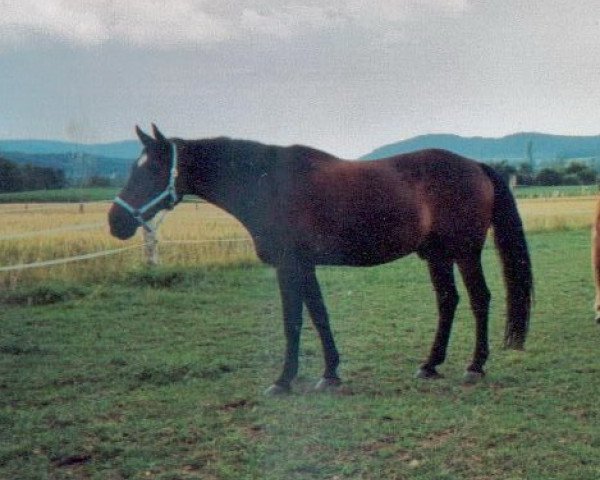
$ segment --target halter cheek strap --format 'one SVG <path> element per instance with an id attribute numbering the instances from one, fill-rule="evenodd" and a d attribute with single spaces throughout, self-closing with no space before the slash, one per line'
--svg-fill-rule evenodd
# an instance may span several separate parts
<path id="1" fill-rule="evenodd" d="M 148 232 L 155 232 L 164 218 L 164 214 L 158 222 L 154 225 L 142 218 L 144 214 L 167 198 L 167 208 L 172 210 L 178 200 L 175 184 L 178 174 L 178 164 L 177 149 L 175 143 L 171 142 L 172 163 L 169 175 L 169 180 L 165 189 L 155 197 L 151 199 L 146 203 L 137 209 L 117 195 L 113 202 L 125 210 Z"/>

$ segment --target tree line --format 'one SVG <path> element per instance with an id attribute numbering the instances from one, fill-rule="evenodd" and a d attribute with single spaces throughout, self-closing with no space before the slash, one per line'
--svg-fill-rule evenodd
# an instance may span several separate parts
<path id="1" fill-rule="evenodd" d="M 44 190 L 65 188 L 68 184 L 63 170 L 59 169 L 37 166 L 29 164 L 21 165 L 0 157 L 0 192 L 13 192 L 33 190 Z"/>
<path id="2" fill-rule="evenodd" d="M 512 177 L 516 177 L 516 181 L 517 185 L 526 186 L 531 186 L 535 185 L 544 186 L 575 185 L 588 185 L 596 183 L 597 179 L 597 172 L 589 165 L 580 161 L 572 161 L 565 165 L 546 166 L 536 171 L 533 167 L 532 162 L 524 162 L 517 166 L 509 163 L 505 160 L 488 164 L 504 177 L 507 181 Z"/>
<path id="3" fill-rule="evenodd" d="M 565 165 L 546 166 L 538 170 L 534 169 L 533 162 L 524 162 L 516 166 L 504 160 L 489 164 L 508 181 L 512 177 L 516 177 L 517 185 L 527 186 L 532 185 L 550 186 L 567 185 L 589 185 L 597 182 L 597 172 L 589 165 L 580 161 L 572 161 Z M 0 156 L 0 192 L 14 192 L 32 190 L 60 189 L 69 186 L 64 170 L 55 168 L 15 163 Z M 94 175 L 87 179 L 82 186 L 89 187 L 106 187 L 112 184 L 110 179 L 98 175 Z"/>

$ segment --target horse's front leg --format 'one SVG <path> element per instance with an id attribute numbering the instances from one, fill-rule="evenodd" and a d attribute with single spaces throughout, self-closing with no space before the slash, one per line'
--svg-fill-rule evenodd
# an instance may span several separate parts
<path id="1" fill-rule="evenodd" d="M 298 263 L 289 261 L 278 266 L 277 271 L 277 275 L 282 303 L 284 327 L 284 331 L 286 340 L 286 347 L 284 364 L 282 373 L 272 386 L 264 392 L 268 395 L 275 395 L 291 391 L 291 382 L 296 377 L 298 370 L 299 345 L 302 322 L 302 283 L 301 269 Z"/>
<path id="2" fill-rule="evenodd" d="M 302 288 L 303 298 L 311 317 L 314 325 L 317 330 L 321 340 L 325 363 L 325 370 L 322 378 L 317 384 L 315 388 L 318 391 L 326 390 L 337 387 L 342 383 L 337 373 L 337 369 L 339 364 L 339 356 L 330 327 L 328 315 L 322 296 L 316 275 L 314 266 L 306 269 Z"/>

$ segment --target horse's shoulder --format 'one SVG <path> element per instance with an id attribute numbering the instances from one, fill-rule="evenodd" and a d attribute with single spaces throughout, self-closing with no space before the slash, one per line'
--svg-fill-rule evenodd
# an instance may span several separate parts
<path id="1" fill-rule="evenodd" d="M 470 160 L 450 150 L 439 148 L 429 148 L 425 149 L 419 150 L 402 155 L 402 157 L 419 161 L 432 161 L 436 162 L 443 161 L 449 162 Z"/>
<path id="2" fill-rule="evenodd" d="M 397 168 L 402 169 L 440 169 L 449 168 L 453 170 L 459 171 L 465 168 L 469 169 L 478 164 L 478 162 L 448 150 L 436 148 L 430 148 L 401 154 L 385 159 Z"/>
<path id="3" fill-rule="evenodd" d="M 284 152 L 285 164 L 297 172 L 303 172 L 314 171 L 325 165 L 329 164 L 338 160 L 336 157 L 318 149 L 312 147 L 301 145 L 292 145 L 288 147 L 284 147 Z"/>
<path id="4" fill-rule="evenodd" d="M 336 157 L 328 153 L 313 147 L 308 146 L 299 144 L 295 144 L 288 147 L 286 147 L 293 156 L 297 158 L 308 158 L 317 160 L 326 161 L 336 159 Z"/>

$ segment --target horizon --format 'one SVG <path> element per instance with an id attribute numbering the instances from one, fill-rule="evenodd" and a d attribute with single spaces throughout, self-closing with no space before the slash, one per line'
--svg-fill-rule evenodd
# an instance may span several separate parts
<path id="1" fill-rule="evenodd" d="M 416 138 L 430 136 L 445 136 L 458 137 L 469 140 L 476 139 L 482 139 L 499 140 L 514 136 L 529 135 L 538 135 L 552 137 L 579 137 L 584 138 L 599 137 L 600 133 L 579 135 L 575 134 L 555 133 L 539 131 L 514 131 L 516 132 L 495 136 L 471 135 L 465 135 L 448 132 L 432 132 L 419 134 L 406 138 L 402 138 L 387 144 L 374 147 L 374 149 L 384 146 L 408 141 Z M 132 142 L 140 142 L 134 135 L 130 138 L 126 138 L 119 140 L 85 142 L 73 141 L 62 138 L 0 138 L 0 143 L 5 142 L 44 142 L 66 144 L 73 144 L 89 146 L 100 145 L 116 144 Z M 191 138 L 183 138 L 176 135 L 165 135 L 169 138 L 178 138 L 185 141 L 201 140 L 210 138 L 227 137 L 236 140 L 240 140 L 259 141 L 251 138 L 231 137 L 225 134 L 207 137 Z M 291 144 L 301 144 L 296 142 Z"/>
<path id="2" fill-rule="evenodd" d="M 175 0 L 163 9 L 157 3 L 134 0 L 125 4 L 71 0 L 7 0 L 0 21 L 0 83 L 0 138 L 8 140 L 51 140 L 91 145 L 134 140 L 133 126 L 156 123 L 170 136 L 193 139 L 223 135 L 279 145 L 304 144 L 350 159 L 377 148 L 421 135 L 444 134 L 473 138 L 501 138 L 522 132 L 537 132 L 563 136 L 594 136 L 600 134 L 600 92 L 595 86 L 600 55 L 598 0 L 583 0 L 562 9 L 542 0 L 524 3 L 517 0 L 490 3 L 477 0 L 376 0 L 366 5 L 355 0 L 333 0 L 324 5 L 316 0 L 242 0 L 238 3 L 198 0 Z"/>
<path id="3" fill-rule="evenodd" d="M 549 134 L 541 132 L 516 132 L 502 137 L 463 136 L 455 134 L 437 133 L 420 135 L 387 144 L 381 145 L 352 158 L 344 157 L 348 160 L 370 160 L 421 149 L 440 148 L 483 161 L 491 161 L 503 158 L 507 160 L 522 157 L 520 149 L 527 149 L 522 143 L 529 138 L 528 142 L 533 144 L 536 159 L 543 160 L 567 156 L 572 159 L 597 157 L 597 145 L 600 141 L 600 135 L 571 135 Z M 0 139 L 0 155 L 20 154 L 28 156 L 34 156 L 74 154 L 85 154 L 99 158 L 116 159 L 130 161 L 137 157 L 143 147 L 137 138 L 118 141 L 86 144 L 60 140 L 30 139 Z M 573 142 L 586 142 L 593 141 L 592 151 L 589 146 L 573 146 Z M 285 148 L 291 146 L 270 143 L 272 145 Z M 231 138 L 234 142 L 248 140 Z M 503 146 L 501 151 L 497 151 L 498 146 Z M 560 146 L 557 150 L 556 142 L 560 142 Z"/>

